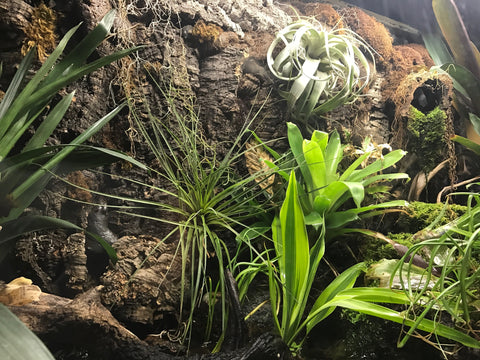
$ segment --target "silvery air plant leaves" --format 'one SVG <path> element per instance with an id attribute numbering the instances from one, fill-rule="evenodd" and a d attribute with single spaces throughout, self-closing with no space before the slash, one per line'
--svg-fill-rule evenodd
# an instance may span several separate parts
<path id="1" fill-rule="evenodd" d="M 267 54 L 267 62 L 270 70 L 275 77 L 286 82 L 286 90 L 281 89 L 280 93 L 286 98 L 289 108 L 294 118 L 305 121 L 313 114 L 322 114 L 355 100 L 372 81 L 375 62 L 370 47 L 353 31 L 343 28 L 339 29 L 327 30 L 318 22 L 312 22 L 302 19 L 287 26 L 278 33 L 269 48 Z"/>

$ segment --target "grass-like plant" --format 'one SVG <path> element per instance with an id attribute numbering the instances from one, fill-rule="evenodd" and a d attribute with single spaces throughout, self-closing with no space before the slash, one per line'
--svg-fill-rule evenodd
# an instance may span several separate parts
<path id="1" fill-rule="evenodd" d="M 139 48 L 122 50 L 87 63 L 87 59 L 108 34 L 115 17 L 115 11 L 110 11 L 97 26 L 66 55 L 62 55 L 67 44 L 80 25 L 68 31 L 57 47 L 31 79 L 25 84 L 25 78 L 36 53 L 32 49 L 22 61 L 0 104 L 0 225 L 3 229 L 0 233 L 0 245 L 23 232 L 35 230 L 47 226 L 69 225 L 58 220 L 45 217 L 18 218 L 44 188 L 54 173 L 65 172 L 97 166 L 121 159 L 134 161 L 127 156 L 112 150 L 81 145 L 97 132 L 122 109 L 123 105 L 118 107 L 92 125 L 66 146 L 44 146 L 47 140 L 63 117 L 74 96 L 74 92 L 67 95 L 52 108 L 46 116 L 42 117 L 44 111 L 58 91 L 74 81 L 95 70 L 127 55 Z M 12 154 L 12 149 L 18 145 L 18 141 L 39 117 L 42 121 L 24 147 L 16 154 Z"/>
<path id="2" fill-rule="evenodd" d="M 437 227 L 436 224 L 441 217 L 443 213 L 427 228 L 412 236 L 417 241 L 404 256 L 403 260 L 407 260 L 417 254 L 428 254 L 429 260 L 429 265 L 423 272 L 423 283 L 429 283 L 436 276 L 433 287 L 419 289 L 411 285 L 412 280 L 409 266 L 405 268 L 398 265 L 392 273 L 392 277 L 397 275 L 402 281 L 406 294 L 411 300 L 410 312 L 423 307 L 423 312 L 417 312 L 416 318 L 419 321 L 428 315 L 432 310 L 445 312 L 449 314 L 455 325 L 468 331 L 474 333 L 476 329 L 473 323 L 474 315 L 478 308 L 476 304 L 479 300 L 478 291 L 480 284 L 480 276 L 478 269 L 480 229 L 478 225 L 480 218 L 480 194 L 465 192 L 451 195 L 468 195 L 467 208 L 465 214 L 448 224 Z M 411 334 L 415 327 L 405 334 L 401 342 L 405 342 Z"/>
<path id="3" fill-rule="evenodd" d="M 312 115 L 325 113 L 356 99 L 371 82 L 375 65 L 373 56 L 369 46 L 355 33 L 349 29 L 341 28 L 330 30 L 325 29 L 320 23 L 302 19 L 287 26 L 278 33 L 267 51 L 267 61 L 270 71 L 279 79 L 287 82 L 287 89 L 279 91 L 287 100 L 288 106 L 294 117 L 299 120 L 306 121 Z"/>
<path id="4" fill-rule="evenodd" d="M 0 261 L 7 255 L 11 240 L 26 232 L 52 227 L 72 228 L 78 231 L 84 230 L 78 226 L 64 220 L 43 216 L 21 216 L 24 211 L 40 193 L 55 174 L 94 167 L 122 159 L 141 165 L 127 156 L 117 151 L 81 145 L 96 133 L 124 107 L 118 107 L 92 125 L 67 145 L 53 146 L 44 146 L 47 140 L 63 117 L 74 96 L 74 92 L 67 95 L 54 106 L 45 117 L 43 113 L 59 90 L 83 76 L 138 49 L 136 48 L 123 50 L 86 64 L 87 59 L 108 34 L 114 20 L 115 12 L 111 11 L 103 18 L 99 25 L 74 47 L 67 55 L 63 56 L 64 49 L 79 26 L 69 30 L 57 47 L 31 79 L 25 84 L 28 72 L 35 56 L 35 48 L 25 56 L 0 103 Z M 53 359 L 52 355 L 41 341 L 12 313 L 0 303 L 0 357 L 11 359 Z M 40 124 L 24 146 L 18 153 L 13 154 L 13 149 L 19 146 L 18 141 L 39 118 Z M 106 248 L 112 258 L 115 258 L 115 253 L 107 243 L 95 234 L 91 234 Z"/>
<path id="5" fill-rule="evenodd" d="M 206 336 L 209 336 L 215 303 L 217 298 L 221 308 L 222 330 L 226 331 L 227 321 L 227 303 L 225 283 L 225 269 L 233 270 L 236 252 L 227 250 L 227 239 L 233 240 L 247 227 L 246 222 L 263 214 L 269 209 L 258 204 L 256 198 L 265 191 L 257 185 L 255 179 L 265 179 L 266 171 L 262 170 L 243 179 L 234 174 L 233 168 L 235 163 L 241 160 L 245 152 L 245 143 L 250 136 L 248 130 L 255 116 L 248 120 L 222 159 L 218 158 L 215 149 L 207 143 L 203 136 L 192 96 L 170 86 L 155 84 L 165 97 L 167 111 L 160 117 L 154 115 L 145 100 L 146 108 L 141 110 L 136 108 L 132 101 L 130 105 L 136 125 L 159 164 L 160 169 L 149 168 L 151 172 L 165 187 L 151 187 L 153 191 L 166 196 L 164 201 L 144 201 L 140 199 L 128 199 L 138 204 L 156 208 L 161 214 L 157 217 L 151 216 L 150 219 L 168 224 L 174 227 L 168 236 L 178 238 L 179 250 L 177 255 L 182 257 L 182 293 L 180 315 L 186 327 L 181 340 L 188 340 L 191 334 L 194 315 L 197 309 L 201 305 L 206 293 L 210 291 L 210 313 Z M 138 111 L 147 111 L 148 121 L 142 120 Z M 127 212 L 137 216 L 144 216 L 132 210 Z M 214 264 L 208 272 L 207 266 L 209 262 Z"/>

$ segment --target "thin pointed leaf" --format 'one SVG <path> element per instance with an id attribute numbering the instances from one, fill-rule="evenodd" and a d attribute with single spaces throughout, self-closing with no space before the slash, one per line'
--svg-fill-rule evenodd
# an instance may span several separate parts
<path id="1" fill-rule="evenodd" d="M 23 149 L 22 152 L 32 150 L 40 147 L 44 145 L 46 141 L 51 135 L 63 117 L 71 103 L 75 92 L 71 92 L 71 93 L 64 97 L 54 108 L 42 122 L 35 132 L 32 137 Z"/>
<path id="2" fill-rule="evenodd" d="M 432 0 L 432 5 L 437 21 L 444 36 L 455 58 L 455 62 L 467 68 L 480 80 L 480 65 L 476 60 L 475 54 L 473 49 L 471 46 L 471 42 L 464 24 L 459 13 L 458 9 L 453 0 Z"/>
<path id="3" fill-rule="evenodd" d="M 452 137 L 452 141 L 459 142 L 457 143 L 461 144 L 474 152 L 479 156 L 480 156 L 480 145 L 468 139 L 458 135 L 454 135 L 456 136 Z"/>
<path id="4" fill-rule="evenodd" d="M 72 141 L 69 146 L 63 149 L 54 156 L 40 169 L 30 176 L 28 180 L 24 182 L 13 191 L 12 194 L 13 201 L 17 203 L 18 207 L 12 210 L 7 220 L 18 217 L 23 211 L 38 195 L 43 189 L 46 183 L 45 183 L 52 175 L 48 172 L 55 169 L 63 159 L 75 150 L 76 145 L 81 144 L 95 134 L 123 108 L 126 104 L 122 104 L 98 121 Z"/>
<path id="5" fill-rule="evenodd" d="M 297 163 L 299 167 L 304 181 L 309 189 L 313 189 L 313 183 L 312 176 L 307 165 L 303 151 L 303 137 L 300 131 L 296 125 L 290 122 L 287 123 L 288 133 L 288 139 L 290 147 Z"/>

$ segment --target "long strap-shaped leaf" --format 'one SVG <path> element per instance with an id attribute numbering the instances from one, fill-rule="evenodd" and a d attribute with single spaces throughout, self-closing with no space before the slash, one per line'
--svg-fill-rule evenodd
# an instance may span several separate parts
<path id="1" fill-rule="evenodd" d="M 292 170 L 290 177 L 285 199 L 280 212 L 279 222 L 280 224 L 280 232 L 274 226 L 274 239 L 279 260 L 280 279 L 282 284 L 283 303 L 281 329 L 282 335 L 287 344 L 292 337 L 301 319 L 305 305 L 303 300 L 306 298 L 306 291 L 308 286 L 307 281 L 309 274 L 310 263 L 309 258 L 309 244 L 303 212 L 298 198 L 297 183 L 294 172 Z M 278 219 L 274 224 L 278 224 Z"/>
<path id="2" fill-rule="evenodd" d="M 121 105 L 99 120 L 84 132 L 72 141 L 69 146 L 63 149 L 58 153 L 40 169 L 30 176 L 28 180 L 24 182 L 12 192 L 12 200 L 19 206 L 12 210 L 6 221 L 18 217 L 23 211 L 35 198 L 41 191 L 45 185 L 45 183 L 51 176 L 50 172 L 67 156 L 75 149 L 77 145 L 81 144 L 96 133 L 122 109 L 125 105 Z"/>
<path id="3" fill-rule="evenodd" d="M 0 358 L 6 360 L 54 360 L 54 358 L 47 348 L 34 333 L 27 328 L 7 307 L 0 303 Z"/>
<path id="4" fill-rule="evenodd" d="M 456 62 L 466 67 L 480 80 L 480 65 L 477 60 L 476 55 L 464 24 L 459 13 L 458 9 L 453 0 L 432 0 L 432 5 L 437 21 L 448 44 L 453 53 Z"/>

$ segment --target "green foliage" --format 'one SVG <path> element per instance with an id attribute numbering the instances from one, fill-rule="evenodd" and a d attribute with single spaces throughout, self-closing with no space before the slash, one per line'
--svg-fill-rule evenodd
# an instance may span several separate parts
<path id="1" fill-rule="evenodd" d="M 304 140 L 297 126 L 288 122 L 288 139 L 296 162 L 300 171 L 301 176 L 299 188 L 300 197 L 304 211 L 307 225 L 318 227 L 325 224 L 328 239 L 342 232 L 342 228 L 348 224 L 363 217 L 376 215 L 387 207 L 406 206 L 406 201 L 392 201 L 361 206 L 367 190 L 371 195 L 384 188 L 375 187 L 380 183 L 400 179 L 406 179 L 409 175 L 402 173 L 386 173 L 382 171 L 394 165 L 404 156 L 405 152 L 401 150 L 395 150 L 363 167 L 360 165 L 368 160 L 373 150 L 364 152 L 340 174 L 339 166 L 343 158 L 343 147 L 341 143 L 339 134 L 335 131 L 331 134 L 318 131 L 313 132 L 310 140 Z M 352 199 L 354 206 L 348 209 L 343 209 L 342 206 Z"/>
<path id="2" fill-rule="evenodd" d="M 453 138 L 452 136 L 452 140 L 461 144 L 467 148 L 473 151 L 476 155 L 480 156 L 480 144 L 478 144 L 475 142 L 461 136 L 457 135 L 456 134 Z"/>
<path id="3" fill-rule="evenodd" d="M 344 152 L 337 133 L 329 135 L 317 131 L 313 133 L 311 141 L 303 140 L 296 126 L 289 124 L 289 141 L 299 169 L 300 180 L 292 170 L 288 176 L 288 186 L 282 207 L 272 224 L 272 238 L 274 245 L 274 257 L 267 250 L 246 266 L 237 277 L 242 297 L 246 292 L 246 288 L 258 273 L 267 273 L 269 280 L 270 300 L 277 330 L 285 342 L 293 351 L 299 350 L 306 337 L 315 326 L 326 318 L 338 307 L 396 322 L 412 328 L 436 334 L 472 347 L 480 347 L 480 343 L 462 332 L 426 318 L 416 319 L 409 314 L 391 309 L 380 303 L 411 305 L 411 297 L 405 292 L 388 288 L 376 288 L 354 287 L 357 278 L 368 269 L 362 262 L 347 269 L 328 285 L 315 300 L 311 308 L 307 307 L 318 266 L 324 255 L 326 242 L 329 233 L 336 234 L 359 214 L 379 211 L 388 206 L 405 205 L 402 201 L 361 207 L 365 188 L 379 181 L 406 178 L 405 174 L 377 174 L 398 161 L 403 155 L 402 151 L 392 152 L 383 158 L 358 169 L 370 154 L 366 152 L 341 174 L 336 173 Z M 353 200 L 353 209 L 339 210 L 348 200 Z M 311 225 L 318 231 L 307 231 L 307 225 Z M 280 174 L 285 177 L 285 171 L 277 167 Z M 363 231 L 359 229 L 345 229 L 349 231 Z M 355 216 L 337 215 L 347 213 Z"/>
<path id="4" fill-rule="evenodd" d="M 445 145 L 444 135 L 446 130 L 446 126 L 445 122 L 447 118 L 445 112 L 437 107 L 426 115 L 411 105 L 408 123 L 408 129 L 413 138 L 409 142 L 409 147 L 417 156 L 419 160 L 423 165 L 423 170 L 428 173 L 438 164 L 438 160 L 442 155 Z"/>
<path id="5" fill-rule="evenodd" d="M 413 201 L 408 203 L 408 207 L 404 208 L 405 212 L 400 213 L 398 220 L 396 222 L 396 227 L 402 232 L 408 232 L 412 234 L 423 229 L 432 224 L 436 226 L 444 225 L 454 220 L 465 213 L 467 209 L 465 206 L 454 204 L 433 203 L 429 203 Z"/>
<path id="6" fill-rule="evenodd" d="M 425 317 L 431 309 L 441 310 L 450 314 L 455 324 L 463 328 L 472 329 L 473 323 L 478 320 L 472 314 L 476 313 L 478 308 L 478 291 L 480 284 L 480 278 L 477 270 L 480 254 L 478 245 L 480 229 L 478 225 L 480 218 L 480 195 L 476 193 L 459 193 L 469 196 L 467 209 L 466 213 L 450 223 L 438 226 L 434 223 L 431 227 L 418 232 L 412 237 L 417 241 L 404 256 L 405 260 L 412 255 L 420 252 L 429 254 L 429 267 L 424 271 L 423 278 L 429 282 L 435 273 L 439 277 L 433 288 L 414 292 L 410 288 L 410 269 L 397 267 L 395 274 L 403 278 L 405 292 L 411 299 L 412 305 L 408 312 L 413 312 L 415 307 L 421 306 L 425 309 L 421 314 L 417 315 L 419 319 Z M 405 337 L 408 337 L 412 332 L 408 332 Z M 407 341 L 404 337 L 401 342 Z"/>
<path id="7" fill-rule="evenodd" d="M 281 94 L 287 99 L 289 108 L 295 118 L 305 121 L 312 115 L 325 113 L 334 109 L 341 105 L 355 100 L 372 81 L 372 73 L 369 63 L 361 48 L 369 55 L 370 60 L 374 65 L 374 58 L 368 45 L 356 34 L 348 29 L 336 29 L 329 31 L 323 28 L 319 23 L 313 24 L 306 20 L 299 20 L 281 30 L 277 35 L 267 51 L 267 62 L 272 73 L 279 79 L 287 82 L 287 90 L 281 90 Z"/>
<path id="8" fill-rule="evenodd" d="M 236 260 L 227 249 L 227 239 L 241 239 L 247 242 L 251 232 L 259 234 L 254 228 L 249 228 L 246 224 L 250 219 L 261 218 L 268 210 L 268 206 L 260 206 L 255 199 L 265 191 L 256 185 L 255 179 L 268 177 L 269 169 L 260 171 L 246 178 L 235 176 L 232 166 L 244 156 L 245 142 L 249 139 L 248 127 L 255 118 L 250 119 L 232 143 L 230 149 L 222 159 L 217 158 L 215 149 L 208 145 L 202 135 L 197 112 L 194 107 L 194 99 L 180 89 L 157 84 L 158 89 L 165 96 L 167 112 L 160 118 L 154 115 L 149 107 L 148 100 L 144 101 L 149 120 L 145 124 L 131 98 L 130 106 L 137 127 L 160 165 L 160 169 L 148 168 L 152 175 L 157 177 L 165 187 L 142 184 L 165 197 L 165 201 L 148 201 L 140 199 L 127 199 L 137 204 L 157 208 L 160 212 L 160 216 L 148 218 L 174 226 L 172 230 L 166 237 L 177 237 L 179 241 L 179 254 L 182 258 L 182 267 L 181 322 L 185 322 L 185 329 L 181 337 L 182 342 L 190 339 L 195 311 L 202 303 L 206 292 L 210 290 L 209 299 L 219 299 L 217 305 L 211 300 L 206 335 L 208 339 L 215 306 L 221 309 L 222 331 L 226 331 L 227 321 L 227 302 L 225 284 L 225 268 L 233 269 Z M 211 279 L 207 267 L 208 258 L 215 262 L 216 279 Z M 125 210 L 130 214 L 144 217 L 133 208 Z"/>
<path id="9" fill-rule="evenodd" d="M 43 119 L 28 142 L 19 153 L 12 155 L 12 150 L 17 144 L 19 139 L 41 115 L 58 91 L 79 78 L 136 50 L 136 48 L 120 51 L 88 63 L 87 59 L 108 34 L 114 20 L 115 12 L 109 12 L 96 28 L 91 32 L 67 55 L 62 55 L 66 46 L 78 27 L 71 29 L 60 42 L 57 47 L 29 82 L 21 89 L 34 56 L 34 50 L 30 51 L 22 61 L 0 104 L 0 226 L 15 228 L 17 219 L 44 188 L 54 173 L 64 172 L 97 166 L 121 159 L 130 159 L 119 152 L 80 145 L 97 132 L 124 107 L 118 107 L 90 127 L 66 146 L 43 146 L 64 115 L 74 96 L 73 92 L 65 96 Z"/>
<path id="10" fill-rule="evenodd" d="M 27 360 L 53 360 L 54 358 L 46 347 L 36 335 L 25 326 L 7 307 L 0 303 L 0 337 L 1 341 L 0 350 L 0 357 L 5 360 L 14 360 L 18 359 Z"/>
<path id="11" fill-rule="evenodd" d="M 471 110 L 457 108 L 465 117 L 469 119 L 477 133 L 480 134 L 480 53 L 470 39 L 460 15 L 458 9 L 453 0 L 432 0 L 433 9 L 438 23 L 448 46 L 437 36 L 429 34 L 424 36 L 424 40 L 426 47 L 435 63 L 443 71 L 449 74 L 453 81 L 454 87 L 468 102 L 468 106 Z M 462 137 L 457 136 L 456 141 Z"/>
<path id="12" fill-rule="evenodd" d="M 321 232 L 311 245 L 307 233 L 306 224 L 299 198 L 295 174 L 292 170 L 289 179 L 289 184 L 284 202 L 279 215 L 272 224 L 272 231 L 275 253 L 277 261 L 276 265 L 270 261 L 266 263 L 273 314 L 277 328 L 283 340 L 294 351 L 298 350 L 311 330 L 333 312 L 337 306 L 402 324 L 411 328 L 409 334 L 416 329 L 425 331 L 457 341 L 468 346 L 480 348 L 480 343 L 462 332 L 425 318 L 418 319 L 410 318 L 408 314 L 388 308 L 379 303 L 411 305 L 411 297 L 407 293 L 386 288 L 374 288 L 354 287 L 356 280 L 367 268 L 364 263 L 357 264 L 347 269 L 333 280 L 316 299 L 312 307 L 308 311 L 307 306 L 316 272 L 325 250 L 325 224 L 323 224 Z M 426 278 L 427 284 L 431 278 Z"/>
<path id="13" fill-rule="evenodd" d="M 47 140 L 63 117 L 74 96 L 73 92 L 67 95 L 52 108 L 42 120 L 27 143 L 19 153 L 13 154 L 14 147 L 18 147 L 19 140 L 43 113 L 59 90 L 83 76 L 136 50 L 136 48 L 120 51 L 88 63 L 87 59 L 108 34 L 116 13 L 112 11 L 106 15 L 97 27 L 82 40 L 76 46 L 69 54 L 62 56 L 64 49 L 78 27 L 71 29 L 60 42 L 57 47 L 31 79 L 24 85 L 27 74 L 35 54 L 34 48 L 23 59 L 0 104 L 0 262 L 8 251 L 9 242 L 23 233 L 53 227 L 64 227 L 79 231 L 84 230 L 69 222 L 49 217 L 37 216 L 20 216 L 44 188 L 53 175 L 60 173 L 98 166 L 122 159 L 136 163 L 133 159 L 117 151 L 81 145 L 96 133 L 124 107 L 118 107 L 92 125 L 67 145 L 59 146 L 44 146 Z M 54 359 L 39 339 L 5 307 L 0 304 L 0 358 L 5 359 Z M 115 252 L 105 241 L 95 234 L 90 234 L 102 244 L 113 261 L 117 258 Z"/>
<path id="14" fill-rule="evenodd" d="M 303 211 L 299 201 L 295 173 L 291 172 L 289 183 L 283 205 L 280 212 L 280 216 L 275 218 L 272 225 L 272 236 L 278 261 L 278 277 L 280 281 L 280 288 L 276 282 L 276 278 L 272 265 L 268 269 L 269 273 L 270 295 L 274 317 L 281 336 L 287 345 L 292 347 L 300 329 L 300 324 L 304 315 L 308 298 L 319 263 L 325 251 L 325 241 L 324 234 L 321 234 L 310 249 Z M 279 320 L 277 310 L 281 307 L 282 316 Z"/>

